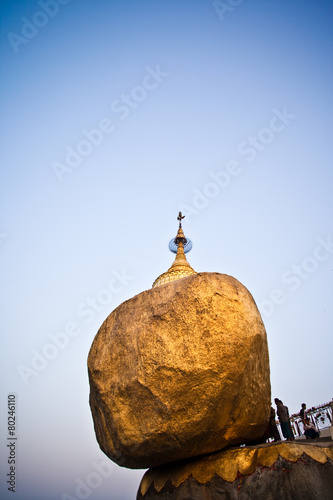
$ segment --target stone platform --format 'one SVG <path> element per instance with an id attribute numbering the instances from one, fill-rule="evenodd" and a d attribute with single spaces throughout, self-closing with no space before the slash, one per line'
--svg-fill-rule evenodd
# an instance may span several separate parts
<path id="1" fill-rule="evenodd" d="M 136 500 L 222 500 L 333 500 L 333 443 L 331 440 L 309 441 L 305 442 L 290 442 L 268 443 L 256 446 L 233 448 L 189 460 L 176 462 L 150 469 L 145 474 L 141 482 Z"/>

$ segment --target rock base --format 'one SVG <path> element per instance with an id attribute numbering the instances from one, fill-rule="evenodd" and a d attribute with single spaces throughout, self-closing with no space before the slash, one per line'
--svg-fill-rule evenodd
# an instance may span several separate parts
<path id="1" fill-rule="evenodd" d="M 328 442 L 323 445 L 295 444 L 290 442 L 286 443 L 271 443 L 255 447 L 237 448 L 231 449 L 203 457 L 166 465 L 148 470 L 142 479 L 136 500 L 150 500 L 154 499 L 167 500 L 240 500 L 333 500 L 333 443 Z"/>

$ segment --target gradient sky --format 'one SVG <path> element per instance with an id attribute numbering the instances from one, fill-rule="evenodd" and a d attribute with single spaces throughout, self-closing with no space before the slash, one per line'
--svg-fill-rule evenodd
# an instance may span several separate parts
<path id="1" fill-rule="evenodd" d="M 213 2 L 204 0 L 117 1 L 95 0 L 1 1 L 1 222 L 0 226 L 2 355 L 1 360 L 1 429 L 7 426 L 7 393 L 17 393 L 18 437 L 17 499 L 32 500 L 77 498 L 76 486 L 94 478 L 95 465 L 107 460 L 96 442 L 88 401 L 87 354 L 98 328 L 110 312 L 123 301 L 149 288 L 157 276 L 167 269 L 174 258 L 166 246 L 177 230 L 178 210 L 188 214 L 183 223 L 184 233 L 194 241 L 188 260 L 196 271 L 220 272 L 234 276 L 251 291 L 266 325 L 270 355 L 272 398 L 278 397 L 295 413 L 304 401 L 310 407 L 332 399 L 332 317 L 333 239 L 332 216 L 332 75 L 333 3 L 329 0 L 247 0 L 231 3 L 225 12 Z M 125 470 L 108 461 L 113 470 L 86 496 L 95 500 L 133 500 L 143 471 Z M 52 347 L 54 336 L 65 330 L 72 335 L 63 349 Z M 7 470 L 6 435 L 1 436 L 1 478 Z M 33 358 L 46 350 L 50 359 L 33 370 Z M 13 498 L 2 482 L 0 495 L 2 499 Z M 111 279 L 115 285 L 113 295 L 104 292 Z"/>

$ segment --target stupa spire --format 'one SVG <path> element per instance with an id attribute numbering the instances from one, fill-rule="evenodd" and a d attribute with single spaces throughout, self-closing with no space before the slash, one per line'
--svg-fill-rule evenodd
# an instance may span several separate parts
<path id="1" fill-rule="evenodd" d="M 177 253 L 175 259 L 170 268 L 164 273 L 159 276 L 154 282 L 152 287 L 160 286 L 161 285 L 196 273 L 192 268 L 188 262 L 185 254 L 191 250 L 192 246 L 192 242 L 185 237 L 182 227 L 182 220 L 185 217 L 180 211 L 177 219 L 179 222 L 179 228 L 176 237 L 170 241 L 169 248 L 173 253 Z"/>

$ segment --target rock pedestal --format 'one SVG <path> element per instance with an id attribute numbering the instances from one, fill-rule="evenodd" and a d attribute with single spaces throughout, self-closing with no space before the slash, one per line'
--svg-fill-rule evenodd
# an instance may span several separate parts
<path id="1" fill-rule="evenodd" d="M 216 451 L 228 446 L 239 444 L 262 437 L 270 415 L 270 381 L 268 351 L 265 328 L 255 303 L 249 291 L 233 277 L 217 273 L 198 273 L 148 290 L 123 303 L 110 314 L 97 333 L 89 354 L 88 363 L 90 386 L 90 402 L 97 440 L 105 454 L 117 464 L 131 468 L 145 468 Z"/>
<path id="2" fill-rule="evenodd" d="M 323 446 L 286 442 L 279 444 L 275 443 L 262 445 L 255 447 L 232 449 L 213 454 L 208 456 L 167 465 L 148 470 L 142 479 L 136 500 L 219 500 L 223 499 L 234 500 L 333 500 L 333 443 L 328 443 Z"/>

